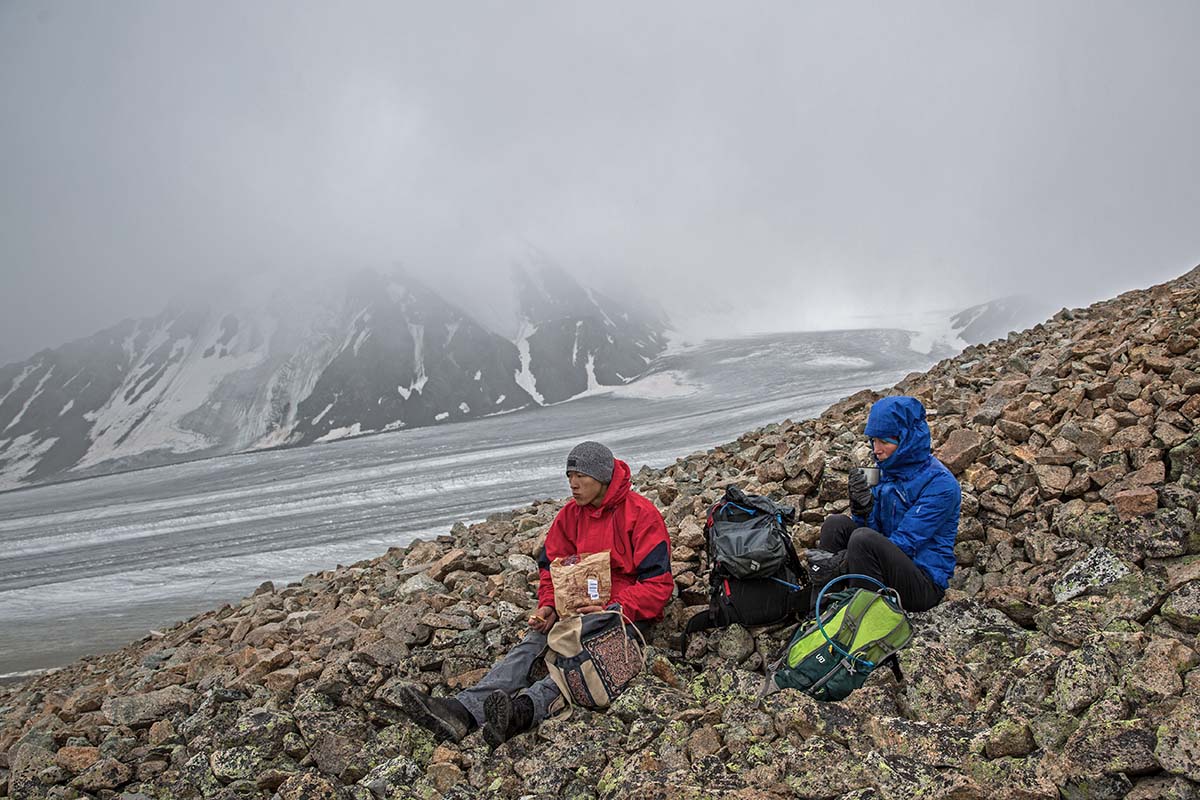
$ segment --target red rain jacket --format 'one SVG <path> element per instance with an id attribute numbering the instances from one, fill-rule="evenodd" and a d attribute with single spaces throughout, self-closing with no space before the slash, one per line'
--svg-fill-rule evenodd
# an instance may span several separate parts
<path id="1" fill-rule="evenodd" d="M 586 553 L 610 552 L 612 576 L 612 602 L 619 603 L 626 617 L 634 621 L 661 619 L 663 610 L 673 591 L 674 583 L 670 567 L 670 542 L 663 517 L 653 503 L 631 489 L 630 470 L 625 462 L 615 459 L 613 476 L 600 507 L 581 506 L 571 500 L 558 514 L 548 531 L 543 551 L 539 554 L 540 582 L 538 594 L 538 607 L 554 607 L 554 592 L 549 570 L 550 562 L 557 558 Z"/>

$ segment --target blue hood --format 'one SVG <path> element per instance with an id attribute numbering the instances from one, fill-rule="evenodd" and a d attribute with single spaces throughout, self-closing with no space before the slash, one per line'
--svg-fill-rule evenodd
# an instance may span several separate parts
<path id="1" fill-rule="evenodd" d="M 865 433 L 868 437 L 897 439 L 900 443 L 893 455 L 878 464 L 883 471 L 895 477 L 900 477 L 927 463 L 931 455 L 931 436 L 926 420 L 926 410 L 917 399 L 907 396 L 884 397 L 871 406 Z"/>

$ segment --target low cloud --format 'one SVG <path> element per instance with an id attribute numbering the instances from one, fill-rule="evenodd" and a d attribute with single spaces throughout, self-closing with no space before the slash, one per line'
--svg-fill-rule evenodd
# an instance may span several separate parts
<path id="1" fill-rule="evenodd" d="M 155 313 L 171 297 L 201 284 L 271 271 L 304 281 L 312 272 L 403 265 L 432 283 L 486 299 L 502 291 L 508 268 L 535 247 L 598 288 L 651 295 L 684 329 L 719 332 L 843 326 L 877 310 L 955 308 L 1020 291 L 1049 294 L 1072 306 L 1173 277 L 1200 261 L 1200 155 L 1191 141 L 1200 113 L 1192 99 L 1200 58 L 1191 40 L 1200 17 L 1196 4 L 1020 3 L 985 9 L 930 2 L 890 10 L 764 2 L 752 10 L 723 4 L 671 2 L 644 7 L 540 3 L 479 3 L 468 10 L 425 4 L 209 3 L 14 3 L 0 5 L 0 96 L 7 118 L 0 130 L 0 363 L 128 317 Z"/>

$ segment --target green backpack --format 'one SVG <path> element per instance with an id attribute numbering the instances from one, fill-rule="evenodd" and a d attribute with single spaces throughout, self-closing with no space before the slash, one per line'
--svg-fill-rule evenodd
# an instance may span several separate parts
<path id="1" fill-rule="evenodd" d="M 912 625 L 903 609 L 896 591 L 867 576 L 856 574 L 838 576 L 823 587 L 817 599 L 815 618 L 801 626 L 792 637 L 781 658 L 772 665 L 773 675 L 769 673 L 761 697 L 787 687 L 798 689 L 821 701 L 841 700 L 863 685 L 872 671 L 883 664 L 889 664 L 898 680 L 903 680 L 896 653 L 908 644 L 913 634 Z M 837 582 L 854 579 L 867 581 L 880 587 L 878 591 L 863 589 L 848 589 L 826 595 L 827 590 Z"/>

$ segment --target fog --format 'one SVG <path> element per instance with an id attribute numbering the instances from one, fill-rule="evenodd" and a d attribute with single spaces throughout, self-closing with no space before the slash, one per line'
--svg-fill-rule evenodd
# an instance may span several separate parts
<path id="1" fill-rule="evenodd" d="M 132 316 L 155 314 L 171 298 L 269 271 L 303 282 L 314 273 L 401 265 L 442 288 L 494 297 L 512 264 L 538 252 L 614 294 L 635 289 L 657 299 L 682 329 L 715 333 L 845 326 L 876 312 L 957 308 L 1015 292 L 1045 295 L 1057 305 L 1079 305 L 1176 276 L 1200 261 L 1200 151 L 1195 147 L 1200 91 L 1200 5 L 1193 2 L 846 3 L 595 3 L 13 2 L 0 4 L 0 365 Z"/>

